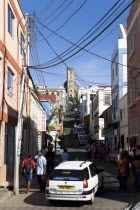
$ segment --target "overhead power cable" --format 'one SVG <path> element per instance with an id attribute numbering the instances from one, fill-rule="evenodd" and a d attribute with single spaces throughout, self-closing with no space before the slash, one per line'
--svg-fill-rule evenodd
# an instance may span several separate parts
<path id="1" fill-rule="evenodd" d="M 64 13 L 70 6 L 74 1 L 75 0 L 71 0 L 71 1 L 61 12 L 57 15 L 48 23 L 46 23 L 48 24 L 44 26 L 42 23 L 43 28 L 38 29 L 40 30 L 40 31 L 45 28 L 53 22 L 61 15 L 63 14 L 61 13 Z"/>
<path id="2" fill-rule="evenodd" d="M 84 5 L 87 1 L 88 0 L 85 0 L 77 10 L 71 15 L 70 16 L 62 25 L 55 30 L 55 32 L 56 32 L 66 25 L 69 20 L 78 12 L 80 11 L 80 10 Z M 54 33 L 53 31 L 53 33 L 46 37 L 44 38 L 48 38 L 51 37 Z M 39 42 L 45 39 L 40 39 L 42 40 L 38 40 L 35 42 Z"/>
<path id="3" fill-rule="evenodd" d="M 67 65 L 62 59 L 53 48 L 49 42 L 40 31 L 39 32 L 41 36 L 42 36 L 49 46 L 56 56 L 60 57 L 59 58 L 63 63 L 66 67 L 67 68 L 69 67 Z M 75 72 L 75 74 L 79 81 L 79 78 L 76 74 Z M 38 31 L 39 29 L 36 27 L 38 26 L 35 26 Z M 82 83 L 81 83 L 82 85 L 84 84 Z"/>
<path id="4" fill-rule="evenodd" d="M 68 57 L 64 59 L 64 60 L 57 63 L 56 64 L 44 67 L 34 66 L 30 66 L 30 68 L 38 69 L 36 68 L 43 69 L 50 68 L 60 64 L 69 59 L 78 53 L 85 48 L 95 40 L 103 33 L 122 15 L 132 4 L 135 0 L 132 0 L 131 3 L 128 4 L 122 12 L 117 15 L 117 17 L 112 20 L 111 23 L 110 23 L 97 35 L 91 40 L 77 51 Z M 116 63 L 123 66 L 127 66 L 128 65 L 124 65 L 114 61 L 111 61 L 111 60 L 96 54 L 92 53 L 93 52 L 87 51 L 90 52 L 92 54 L 97 56 L 101 58 L 110 62 L 110 61 L 114 63 Z M 128 66 L 131 68 L 135 68 L 136 67 L 132 67 Z"/>
<path id="5" fill-rule="evenodd" d="M 43 20 L 41 21 L 43 22 L 47 20 L 60 9 L 68 0 L 64 0 L 51 14 Z"/>
<path id="6" fill-rule="evenodd" d="M 52 0 L 46 8 L 38 14 L 36 15 L 39 16 L 48 10 L 48 9 L 52 4 L 55 0 Z"/>
<path id="7" fill-rule="evenodd" d="M 72 46 L 70 47 L 62 53 L 60 55 L 62 59 L 62 55 L 66 56 L 66 55 L 74 50 L 78 47 L 88 39 L 89 39 L 91 35 L 92 35 L 103 25 L 104 25 L 107 20 L 110 20 L 111 17 L 114 13 L 114 9 L 116 9 L 115 11 L 116 13 L 117 9 L 121 7 L 125 0 L 116 8 L 115 8 L 117 5 L 121 0 L 118 0 L 109 10 L 90 30 L 84 35 L 75 43 L 73 43 L 61 36 L 54 31 L 53 31 L 49 28 L 46 26 L 47 29 L 59 37 L 72 44 Z M 80 43 L 79 42 L 90 33 L 91 31 L 93 33 L 91 34 L 85 39 Z M 43 26 L 45 27 L 37 17 L 36 16 L 37 21 Z M 92 31 L 97 25 L 98 26 L 97 30 L 96 28 L 93 32 Z M 108 14 L 112 11 L 113 9 L 113 11 L 110 15 Z M 73 49 L 72 49 L 75 45 L 77 47 Z M 53 61 L 57 58 L 55 58 L 50 61 Z M 105 22 L 101 23 L 102 21 L 103 19 L 104 21 Z M 98 25 L 100 22 L 101 24 L 99 26 Z M 110 16 L 108 17 L 107 17 L 108 15 Z M 72 51 L 69 51 L 70 50 Z M 69 53 L 66 53 L 67 52 Z M 47 63 L 48 65 L 48 62 Z"/>
<path id="8" fill-rule="evenodd" d="M 70 68 L 68 66 L 57 53 L 53 48 L 47 39 L 43 36 L 43 34 L 39 31 L 40 35 L 44 38 L 45 38 L 45 40 L 51 49 L 54 53 L 54 54 L 58 56 L 61 61 L 63 61 L 63 64 L 67 67 L 65 68 Z M 78 81 L 83 85 L 85 86 L 83 87 L 87 87 L 83 84 L 85 83 L 87 84 L 85 85 L 89 85 L 88 82 L 82 79 L 75 73 L 74 73 Z M 38 29 L 36 25 L 37 30 L 38 30 L 40 29 Z M 84 83 L 83 83 L 83 82 L 84 82 Z"/>
<path id="9" fill-rule="evenodd" d="M 86 40 L 90 38 L 91 35 L 92 35 L 101 28 L 101 26 L 105 24 L 105 23 L 108 19 L 111 20 L 110 17 L 111 19 L 112 14 L 114 14 L 114 10 L 113 13 L 110 14 L 109 17 L 107 17 L 103 23 L 99 25 L 99 27 L 95 30 L 91 33 L 93 34 L 90 35 L 79 44 L 77 46 L 77 43 L 81 40 L 83 40 L 81 39 L 85 36 L 83 36 L 78 42 L 74 43 L 63 37 L 56 33 L 55 33 L 57 36 L 71 44 L 73 45 L 62 53 L 60 54 L 61 58 L 65 57 L 67 55 L 72 52 L 77 48 L 80 48 L 80 45 L 86 41 Z M 52 60 L 54 62 L 55 60 L 55 62 L 57 61 L 55 57 L 54 59 L 53 59 L 46 63 L 46 65 L 48 65 L 52 64 Z M 100 23 L 100 22 L 103 18 L 100 20 L 99 20 L 97 24 L 91 29 L 90 30 L 86 35 L 90 32 L 91 32 L 94 27 L 99 23 Z M 117 12 L 117 9 L 123 4 L 125 0 L 121 3 L 121 5 L 119 5 L 116 9 Z M 106 15 L 109 13 L 107 13 L 103 16 L 106 17 Z M 48 30 L 52 31 L 52 30 L 48 28 Z M 75 45 L 76 47 L 73 49 L 72 49 Z M 39 22 L 40 22 L 38 18 L 36 17 Z M 112 10 L 110 8 L 110 10 L 108 12 Z"/>

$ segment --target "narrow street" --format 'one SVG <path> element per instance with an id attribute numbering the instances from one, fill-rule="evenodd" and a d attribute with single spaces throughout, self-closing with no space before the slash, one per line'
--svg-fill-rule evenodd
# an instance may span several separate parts
<path id="1" fill-rule="evenodd" d="M 96 165 L 104 167 L 105 170 L 104 175 L 105 176 L 104 183 L 104 191 L 101 193 L 97 193 L 95 197 L 95 200 L 93 206 L 88 205 L 87 203 L 81 202 L 55 202 L 55 204 L 51 205 L 46 199 L 44 193 L 40 193 L 38 189 L 38 187 L 36 182 L 35 180 L 32 184 L 32 191 L 30 195 L 25 194 L 26 190 L 24 186 L 20 189 L 20 193 L 17 197 L 13 195 L 1 205 L 0 209 L 15 208 L 13 209 L 20 208 L 25 208 L 32 209 L 30 208 L 39 209 L 61 209 L 72 209 L 77 208 L 84 209 L 88 208 L 89 209 L 122 209 L 129 203 L 131 199 L 133 199 L 134 195 L 140 196 L 140 195 L 135 193 L 135 189 L 132 187 L 128 187 L 128 189 L 124 190 L 120 190 L 117 178 L 117 168 L 115 164 L 111 163 L 107 160 L 103 161 L 95 160 L 94 162 Z M 73 126 L 74 119 L 71 112 L 68 112 L 66 119 L 64 132 L 65 136 L 64 144 L 67 149 L 68 147 L 68 151 L 70 155 L 71 160 L 85 160 L 87 159 L 86 152 L 84 148 L 84 146 L 79 148 L 78 139 L 74 139 L 70 133 L 70 128 L 74 127 Z M 57 158 L 58 160 L 59 158 L 59 154 Z"/>

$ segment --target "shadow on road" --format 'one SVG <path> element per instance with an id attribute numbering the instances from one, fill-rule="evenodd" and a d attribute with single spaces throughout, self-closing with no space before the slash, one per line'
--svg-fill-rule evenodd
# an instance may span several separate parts
<path id="1" fill-rule="evenodd" d="M 26 198 L 24 200 L 25 203 L 32 206 L 43 206 L 41 207 L 45 206 L 48 207 L 46 206 L 55 207 L 81 207 L 86 204 L 84 202 L 80 202 L 64 201 L 55 201 L 54 204 L 49 204 L 49 203 L 46 198 L 44 193 L 36 192 L 33 193 Z"/>

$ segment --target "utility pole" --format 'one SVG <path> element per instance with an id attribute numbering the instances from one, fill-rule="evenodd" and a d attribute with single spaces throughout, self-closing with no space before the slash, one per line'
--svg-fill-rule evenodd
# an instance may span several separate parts
<path id="1" fill-rule="evenodd" d="M 29 30 L 28 32 L 29 24 L 29 18 L 30 18 L 28 14 L 26 14 L 25 17 L 25 23 L 24 40 L 23 54 L 22 69 L 21 83 L 20 90 L 20 98 L 19 105 L 18 116 L 16 132 L 15 143 L 15 152 L 14 169 L 14 191 L 15 195 L 18 195 L 19 193 L 19 167 L 20 163 L 21 145 L 22 137 L 23 119 L 24 98 L 25 88 L 25 80 L 27 72 L 28 60 L 28 54 L 29 36 Z"/>

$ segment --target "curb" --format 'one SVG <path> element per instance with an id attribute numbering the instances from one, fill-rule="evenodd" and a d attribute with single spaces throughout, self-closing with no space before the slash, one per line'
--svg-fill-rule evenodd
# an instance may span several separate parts
<path id="1" fill-rule="evenodd" d="M 11 191 L 4 192 L 3 190 L 3 194 L 0 198 L 0 204 L 1 204 L 13 194 L 13 192 Z"/>

